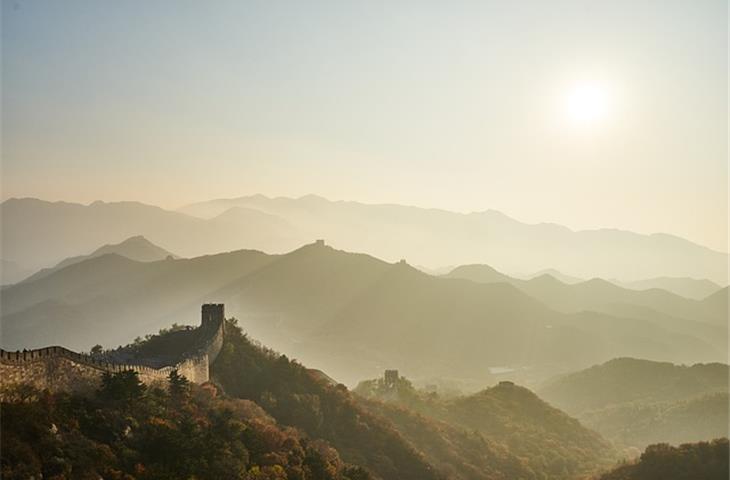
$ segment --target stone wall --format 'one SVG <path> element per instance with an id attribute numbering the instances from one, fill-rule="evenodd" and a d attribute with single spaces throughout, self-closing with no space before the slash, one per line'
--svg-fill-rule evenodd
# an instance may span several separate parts
<path id="1" fill-rule="evenodd" d="M 222 347 L 225 330 L 225 321 L 221 319 L 212 324 L 208 323 L 200 327 L 206 335 L 193 351 L 186 353 L 179 362 L 174 365 L 159 368 L 155 368 L 141 364 L 110 363 L 88 355 L 78 353 L 59 346 L 55 346 L 20 352 L 10 352 L 0 349 L 0 399 L 4 397 L 3 392 L 22 384 L 28 384 L 42 390 L 47 389 L 51 391 L 82 391 L 97 388 L 104 372 L 117 372 L 133 370 L 138 372 L 140 380 L 146 384 L 165 382 L 171 371 L 176 370 L 193 383 L 203 383 L 209 380 L 209 366 L 217 357 Z"/>

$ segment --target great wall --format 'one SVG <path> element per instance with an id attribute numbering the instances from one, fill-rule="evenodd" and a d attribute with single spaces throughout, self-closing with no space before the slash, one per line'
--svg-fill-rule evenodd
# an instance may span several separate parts
<path id="1" fill-rule="evenodd" d="M 210 364 L 216 359 L 223 345 L 225 329 L 224 304 L 204 304 L 201 309 L 201 324 L 197 330 L 201 336 L 192 349 L 186 352 L 173 364 L 157 368 L 150 366 L 152 359 L 148 362 L 142 359 L 134 363 L 122 363 L 96 356 L 78 353 L 59 346 L 54 346 L 31 350 L 11 352 L 0 349 L 0 399 L 18 385 L 30 385 L 40 390 L 61 391 L 92 389 L 99 385 L 102 375 L 106 372 L 112 373 L 130 370 L 136 371 L 141 381 L 147 384 L 165 381 L 170 373 L 175 369 L 193 383 L 203 383 L 208 381 Z"/>

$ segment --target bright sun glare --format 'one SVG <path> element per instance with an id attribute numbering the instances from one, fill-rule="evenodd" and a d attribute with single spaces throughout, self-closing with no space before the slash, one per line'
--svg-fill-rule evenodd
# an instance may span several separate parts
<path id="1" fill-rule="evenodd" d="M 586 83 L 573 86 L 567 93 L 565 100 L 565 106 L 567 115 L 572 123 L 579 125 L 592 124 L 602 120 L 609 112 L 610 105 L 608 92 L 605 88 L 597 84 Z"/>

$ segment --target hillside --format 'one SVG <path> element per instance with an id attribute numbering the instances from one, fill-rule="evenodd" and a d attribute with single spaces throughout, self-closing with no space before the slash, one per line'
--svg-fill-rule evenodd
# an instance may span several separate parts
<path id="1" fill-rule="evenodd" d="M 588 426 L 621 445 L 643 448 L 652 443 L 665 442 L 676 444 L 711 439 L 728 435 L 728 366 L 723 364 L 700 364 L 684 366 L 626 358 L 614 360 L 576 373 L 563 376 L 549 382 L 539 391 L 541 396 L 558 407 L 575 416 Z"/>
<path id="2" fill-rule="evenodd" d="M 223 347 L 211 371 L 213 380 L 222 385 L 228 395 L 256 402 L 280 424 L 296 427 L 312 438 L 325 440 L 336 448 L 343 460 L 367 468 L 385 480 L 428 480 L 442 477 L 418 451 L 402 439 L 398 433 L 379 418 L 368 413 L 357 406 L 344 386 L 332 386 L 326 382 L 322 382 L 306 368 L 282 355 L 254 344 L 233 325 L 229 323 Z"/>
<path id="3" fill-rule="evenodd" d="M 711 442 L 701 442 L 693 444 L 686 444 L 675 447 L 664 444 L 659 444 L 648 446 L 637 462 L 622 465 L 607 473 L 601 475 L 599 480 L 717 480 L 726 480 L 730 475 L 730 464 L 728 439 L 716 439 Z"/>
<path id="4" fill-rule="evenodd" d="M 562 376 L 548 382 L 539 391 L 541 396 L 558 407 L 570 413 L 578 414 L 584 411 L 626 402 L 682 400 L 706 393 L 727 392 L 729 368 L 726 364 L 697 364 L 688 366 L 630 358 L 619 358 L 575 373 Z"/>
<path id="5" fill-rule="evenodd" d="M 541 475 L 532 470 L 526 461 L 514 455 L 503 445 L 485 438 L 485 436 L 473 430 L 466 430 L 420 414 L 405 407 L 380 401 L 360 399 L 357 403 L 366 410 L 383 418 L 392 423 L 393 427 L 416 448 L 423 453 L 435 467 L 449 478 L 470 480 L 507 479 L 517 478 L 526 480 L 539 479 Z"/>
<path id="6" fill-rule="evenodd" d="M 151 480 L 193 478 L 203 480 L 268 478 L 307 478 L 327 480 L 366 480 L 374 478 L 362 468 L 344 463 L 336 450 L 324 441 L 311 439 L 297 430 L 280 424 L 252 401 L 227 398 L 213 385 L 192 385 L 179 378 L 170 378 L 169 389 L 149 388 L 139 382 L 135 372 L 125 372 L 108 376 L 99 391 L 90 396 L 45 393 L 28 390 L 20 392 L 14 401 L 2 403 L 2 477 L 7 480 L 25 480 L 29 478 L 80 479 L 94 478 Z"/>
<path id="7" fill-rule="evenodd" d="M 108 347 L 129 342 L 130 326 L 142 331 L 157 330 L 183 316 L 197 317 L 197 304 L 206 299 L 226 302 L 229 312 L 244 321 L 248 330 L 268 344 L 291 352 L 316 367 L 326 369 L 336 378 L 347 381 L 380 371 L 383 364 L 399 365 L 415 374 L 451 376 L 465 374 L 479 379 L 490 365 L 549 363 L 565 371 L 621 355 L 643 355 L 682 361 L 714 358 L 711 346 L 689 335 L 679 335 L 654 324 L 589 313 L 566 315 L 548 309 L 511 286 L 442 279 L 426 275 L 404 264 L 389 264 L 368 256 L 339 251 L 323 245 L 313 244 L 278 257 L 248 250 L 212 256 L 141 263 L 110 254 L 71 265 L 43 279 L 2 289 L 4 344 L 9 348 L 26 348 L 55 342 L 83 350 L 98 342 Z M 437 372 L 424 370 L 424 358 L 439 358 Z M 632 344 L 624 340 L 628 334 L 636 338 Z M 54 321 L 58 318 L 68 319 L 62 324 Z"/>
<path id="8" fill-rule="evenodd" d="M 413 428 L 412 412 L 416 412 L 438 424 L 442 422 L 469 432 L 477 432 L 489 442 L 506 447 L 509 452 L 517 457 L 533 471 L 548 478 L 574 478 L 594 472 L 613 463 L 618 455 L 611 445 L 594 432 L 583 427 L 579 422 L 544 402 L 528 389 L 509 383 L 501 383 L 476 394 L 449 399 L 442 399 L 436 394 L 416 391 L 407 379 L 401 377 L 393 386 L 385 385 L 382 379 L 362 382 L 354 392 L 363 397 L 364 405 L 391 418 L 407 439 L 420 433 L 420 428 Z"/>
<path id="9" fill-rule="evenodd" d="M 284 252 L 318 238 L 324 238 L 348 250 L 366 252 L 392 262 L 405 257 L 411 264 L 429 266 L 487 263 L 507 272 L 531 272 L 552 268 L 583 278 L 620 278 L 628 281 L 665 276 L 707 278 L 722 285 L 727 285 L 727 254 L 714 251 L 680 238 L 664 234 L 642 235 L 631 232 L 607 229 L 576 231 L 555 224 L 525 224 L 494 210 L 467 214 L 398 205 L 372 205 L 353 202 L 331 201 L 312 195 L 299 198 L 267 198 L 263 194 L 228 200 L 217 200 L 189 206 L 175 212 L 136 202 L 95 202 L 88 205 L 32 199 L 9 199 L 0 204 L 0 214 L 3 219 L 2 260 L 17 264 L 17 271 L 39 269 L 134 235 L 142 235 L 180 255 L 188 257 L 242 248 L 259 249 L 274 253 Z M 7 283 L 21 280 L 7 278 Z"/>
<path id="10" fill-rule="evenodd" d="M 343 252 L 317 242 L 283 255 L 269 255 L 255 251 L 239 251 L 209 256 L 141 263 L 116 255 L 105 255 L 73 264 L 43 278 L 5 288 L 0 293 L 3 304 L 3 345 L 10 349 L 37 347 L 56 342 L 83 351 L 100 342 L 105 348 L 130 342 L 134 331 L 155 331 L 182 318 L 195 318 L 201 301 L 226 302 L 228 312 L 242 321 L 247 330 L 267 344 L 286 351 L 348 384 L 381 371 L 384 365 L 395 365 L 414 376 L 467 377 L 482 381 L 490 378 L 489 367 L 507 365 L 517 368 L 539 365 L 538 369 L 520 369 L 537 381 L 558 372 L 574 370 L 618 356 L 642 356 L 680 362 L 721 359 L 724 353 L 694 334 L 670 330 L 663 325 L 629 316 L 620 317 L 590 312 L 564 314 L 551 309 L 510 285 L 431 277 L 403 263 L 390 264 L 367 255 Z"/>
<path id="11" fill-rule="evenodd" d="M 642 448 L 655 443 L 668 443 L 674 445 L 690 442 L 694 442 L 729 436 L 730 426 L 728 412 L 729 399 L 727 391 L 699 395 L 686 400 L 623 403 L 585 412 L 578 417 L 583 424 L 599 432 L 607 438 L 620 445 Z"/>
<path id="12" fill-rule="evenodd" d="M 7 392 L 2 408 L 2 478 L 24 479 L 30 476 L 56 478 L 203 478 L 292 478 L 328 480 L 438 480 L 570 479 L 601 467 L 612 450 L 569 418 L 521 391 L 506 395 L 492 392 L 492 401 L 479 408 L 470 407 L 481 433 L 456 422 L 439 421 L 398 406 L 354 397 L 345 387 L 323 380 L 325 376 L 250 340 L 233 321 L 227 323 L 223 348 L 211 368 L 211 382 L 198 386 L 171 374 L 166 390 L 140 383 L 135 372 L 107 374 L 97 392 L 74 394 L 40 392 L 29 387 Z M 144 351 L 146 355 L 165 356 L 184 347 L 189 330 L 166 329 L 122 350 Z M 484 418 L 498 419 L 504 429 L 484 430 Z M 535 452 L 557 441 L 566 443 L 536 456 Z M 580 451 L 570 442 L 579 441 L 584 445 Z"/>
<path id="13" fill-rule="evenodd" d="M 117 244 L 108 244 L 98 248 L 90 254 L 67 258 L 53 267 L 43 269 L 23 280 L 25 282 L 31 282 L 39 279 L 68 266 L 89 259 L 109 254 L 115 254 L 133 260 L 141 262 L 149 262 L 163 260 L 169 258 L 177 258 L 177 256 L 162 248 L 154 244 L 142 236 L 133 236 Z"/>
<path id="14" fill-rule="evenodd" d="M 353 402 L 346 388 L 321 380 L 321 375 L 284 356 L 250 341 L 233 321 L 227 324 L 223 347 L 211 369 L 211 382 L 198 387 L 171 375 L 167 390 L 139 383 L 136 372 L 129 371 L 105 376 L 99 391 L 89 397 L 35 391 L 31 388 L 19 388 L 8 396 L 2 406 L 3 478 L 24 479 L 39 472 L 50 478 L 124 478 L 155 479 L 199 478 L 204 479 L 239 478 L 351 480 L 435 480 L 444 478 L 423 455 L 406 441 L 384 420 L 363 410 Z M 179 334 L 187 331 L 164 330 L 122 350 L 143 350 L 148 355 L 159 356 L 181 348 Z"/>

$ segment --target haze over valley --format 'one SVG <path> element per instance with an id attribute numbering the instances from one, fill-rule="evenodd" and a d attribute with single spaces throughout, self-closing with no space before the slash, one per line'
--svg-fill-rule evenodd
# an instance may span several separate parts
<path id="1" fill-rule="evenodd" d="M 722 480 L 730 479 L 730 294 L 727 1 L 567 0 L 400 2 L 212 0 L 204 3 L 179 1 L 0 0 L 0 477 L 4 480 Z"/>
<path id="2" fill-rule="evenodd" d="M 705 279 L 726 287 L 728 255 L 668 234 L 643 235 L 612 229 L 576 231 L 554 224 L 525 224 L 492 210 L 468 214 L 389 204 L 375 205 L 329 200 L 312 195 L 295 199 L 256 195 L 232 200 L 218 200 L 191 205 L 172 211 L 135 202 L 77 204 L 29 199 L 8 199 L 0 205 L 3 222 L 3 261 L 13 265 L 15 269 L 3 269 L 3 283 L 18 282 L 37 270 L 51 266 L 69 257 L 84 255 L 105 244 L 116 244 L 129 237 L 141 235 L 156 244 L 187 257 L 247 248 L 282 254 L 321 237 L 341 249 L 367 253 L 391 262 L 406 258 L 411 264 L 435 268 L 458 264 L 486 263 L 502 271 L 518 274 L 554 269 L 567 275 L 589 279 L 596 277 L 628 282 L 647 281 L 657 277 L 671 277 Z M 50 234 L 55 240 L 52 246 L 44 241 Z"/>
<path id="3" fill-rule="evenodd" d="M 402 261 L 390 263 L 366 254 L 347 252 L 317 241 L 283 254 L 268 254 L 255 250 L 240 250 L 179 260 L 142 237 L 134 237 L 120 244 L 103 247 L 90 255 L 69 260 L 2 290 L 3 347 L 8 349 L 35 348 L 56 342 L 82 351 L 97 342 L 111 347 L 129 342 L 141 332 L 157 331 L 183 317 L 193 317 L 201 300 L 212 299 L 227 304 L 227 312 L 236 318 L 257 338 L 351 385 L 393 364 L 414 377 L 440 376 L 480 382 L 493 380 L 489 367 L 508 366 L 518 378 L 535 383 L 555 373 L 578 369 L 622 356 L 674 362 L 723 361 L 727 354 L 727 286 L 699 301 L 658 289 L 640 291 L 622 288 L 600 278 L 568 285 L 546 273 L 527 281 L 511 278 L 486 265 L 463 265 L 442 276 L 431 276 Z"/>

